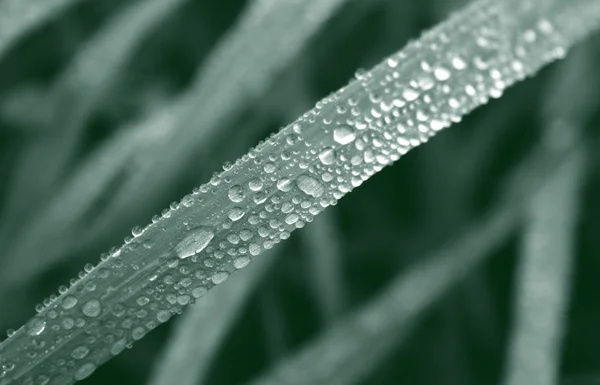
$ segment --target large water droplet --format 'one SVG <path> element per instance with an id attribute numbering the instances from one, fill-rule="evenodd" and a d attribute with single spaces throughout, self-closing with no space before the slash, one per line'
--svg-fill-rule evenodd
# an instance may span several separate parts
<path id="1" fill-rule="evenodd" d="M 82 345 L 75 348 L 71 353 L 71 357 L 72 357 L 75 359 L 81 359 L 85 358 L 88 354 L 89 352 L 89 348 L 85 346 Z"/>
<path id="2" fill-rule="evenodd" d="M 228 194 L 229 199 L 233 202 L 237 203 L 243 201 L 245 197 L 244 190 L 240 185 L 234 185 L 229 189 Z"/>
<path id="3" fill-rule="evenodd" d="M 96 317 L 100 314 L 102 309 L 100 301 L 96 299 L 92 299 L 88 301 L 82 306 L 82 310 L 83 314 L 89 317 Z"/>
<path id="4" fill-rule="evenodd" d="M 189 257 L 195 254 L 200 252 L 205 249 L 214 236 L 214 232 L 210 229 L 206 227 L 199 227 L 189 232 L 184 239 L 175 246 L 175 252 L 179 258 L 184 259 Z"/>
<path id="5" fill-rule="evenodd" d="M 310 176 L 302 175 L 297 178 L 296 183 L 299 189 L 306 194 L 316 198 L 320 197 L 324 192 L 324 188 L 322 184 L 316 179 Z"/>
<path id="6" fill-rule="evenodd" d="M 43 333 L 45 329 L 46 325 L 46 321 L 40 318 L 36 317 L 29 322 L 26 329 L 28 334 L 31 336 L 37 336 Z"/>
<path id="7" fill-rule="evenodd" d="M 78 381 L 82 380 L 88 377 L 94 372 L 96 368 L 95 364 L 94 364 L 90 362 L 85 364 L 81 366 L 75 371 L 74 378 L 77 382 Z"/>
<path id="8" fill-rule="evenodd" d="M 74 307 L 77 304 L 78 300 L 73 296 L 67 296 L 62 300 L 62 304 L 61 304 L 64 309 L 70 309 Z"/>
<path id="9" fill-rule="evenodd" d="M 326 148 L 322 150 L 319 154 L 319 158 L 321 162 L 325 165 L 330 165 L 336 162 L 336 154 L 334 150 L 330 147 L 326 147 Z"/>
<path id="10" fill-rule="evenodd" d="M 340 126 L 334 130 L 333 136 L 335 141 L 340 144 L 345 145 L 350 143 L 354 141 L 356 137 L 356 135 L 353 129 L 347 126 Z"/>

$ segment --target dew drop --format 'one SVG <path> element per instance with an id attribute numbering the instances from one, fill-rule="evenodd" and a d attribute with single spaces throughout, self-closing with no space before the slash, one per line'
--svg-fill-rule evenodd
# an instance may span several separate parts
<path id="1" fill-rule="evenodd" d="M 110 353 L 114 356 L 115 356 L 122 352 L 125 349 L 126 345 L 126 341 L 125 339 L 121 339 L 117 341 L 111 346 Z"/>
<path id="2" fill-rule="evenodd" d="M 76 305 L 78 301 L 75 297 L 71 296 L 66 296 L 62 301 L 61 306 L 62 304 L 63 309 L 67 310 L 72 308 Z"/>
<path id="3" fill-rule="evenodd" d="M 27 333 L 31 336 L 37 336 L 43 333 L 45 329 L 46 325 L 46 321 L 40 318 L 36 317 L 31 320 L 27 325 Z"/>
<path id="4" fill-rule="evenodd" d="M 434 70 L 434 75 L 438 81 L 445 81 L 449 79 L 450 79 L 451 75 L 450 71 L 443 67 L 439 67 Z"/>
<path id="5" fill-rule="evenodd" d="M 229 212 L 228 217 L 233 221 L 237 221 L 242 218 L 245 214 L 245 213 L 242 208 L 238 207 L 233 207 Z"/>
<path id="6" fill-rule="evenodd" d="M 83 314 L 89 317 L 96 317 L 101 314 L 101 310 L 102 310 L 100 301 L 96 299 L 92 299 L 88 301 L 82 306 L 82 310 Z"/>
<path id="7" fill-rule="evenodd" d="M 71 357 L 72 357 L 75 359 L 81 359 L 85 358 L 88 354 L 89 352 L 89 348 L 85 346 L 82 345 L 75 348 L 71 353 Z"/>
<path id="8" fill-rule="evenodd" d="M 310 176 L 302 175 L 297 178 L 296 183 L 299 189 L 306 194 L 316 198 L 320 197 L 324 192 L 324 188 L 322 184 L 316 179 Z"/>
<path id="9" fill-rule="evenodd" d="M 214 232 L 210 229 L 206 227 L 199 227 L 189 232 L 184 239 L 175 246 L 175 251 L 177 255 L 180 259 L 184 259 L 189 257 L 195 254 L 200 252 L 205 249 L 214 236 Z"/>
<path id="10" fill-rule="evenodd" d="M 277 188 L 281 191 L 283 192 L 287 192 L 291 190 L 292 186 L 291 180 L 287 178 L 283 178 L 279 180 L 278 180 L 276 184 Z"/>
<path id="11" fill-rule="evenodd" d="M 242 257 L 240 257 L 234 260 L 233 264 L 236 269 L 240 269 L 245 267 L 246 266 L 250 263 L 250 258 L 246 256 Z"/>
<path id="12" fill-rule="evenodd" d="M 81 366 L 75 371 L 74 378 L 77 382 L 78 381 L 82 380 L 88 377 L 94 372 L 96 368 L 95 364 L 94 364 L 90 362 L 85 364 Z"/>
<path id="13" fill-rule="evenodd" d="M 321 162 L 325 165 L 330 165 L 336 162 L 336 154 L 333 148 L 329 147 L 327 147 L 319 153 L 319 158 Z"/>
<path id="14" fill-rule="evenodd" d="M 229 189 L 228 194 L 229 199 L 233 202 L 238 203 L 244 200 L 245 196 L 243 188 L 239 185 L 234 185 Z"/>
<path id="15" fill-rule="evenodd" d="M 356 137 L 354 130 L 347 126 L 340 126 L 334 130 L 333 136 L 335 141 L 340 144 L 345 145 L 350 143 L 354 141 Z"/>
<path id="16" fill-rule="evenodd" d="M 228 272 L 224 271 L 220 271 L 214 273 L 211 278 L 212 281 L 215 285 L 223 282 L 228 278 L 229 274 Z"/>
<path id="17" fill-rule="evenodd" d="M 248 185 L 251 190 L 256 192 L 261 190 L 263 187 L 263 182 L 261 179 L 257 178 L 250 181 L 249 181 Z"/>

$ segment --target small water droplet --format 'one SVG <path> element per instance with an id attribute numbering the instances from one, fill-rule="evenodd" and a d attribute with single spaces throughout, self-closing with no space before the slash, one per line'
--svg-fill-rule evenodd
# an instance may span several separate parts
<path id="1" fill-rule="evenodd" d="M 283 192 L 287 192 L 291 190 L 292 186 L 291 180 L 287 178 L 283 178 L 279 180 L 278 180 L 276 184 L 277 188 L 281 191 Z"/>
<path id="2" fill-rule="evenodd" d="M 329 147 L 327 147 L 319 153 L 319 158 L 324 165 L 330 165 L 336 162 L 336 154 L 333 148 Z"/>
<path id="3" fill-rule="evenodd" d="M 72 308 L 77 304 L 78 300 L 73 296 L 65 296 L 61 304 L 63 308 L 67 310 Z"/>
<path id="4" fill-rule="evenodd" d="M 233 207 L 229 212 L 228 217 L 233 221 L 237 221 L 243 217 L 245 213 L 244 210 L 239 207 Z"/>
<path id="5" fill-rule="evenodd" d="M 244 200 L 245 196 L 243 188 L 239 185 L 234 185 L 229 189 L 228 194 L 229 199 L 233 202 L 238 203 Z"/>
<path id="6" fill-rule="evenodd" d="M 334 130 L 333 136 L 335 141 L 340 144 L 345 145 L 350 143 L 354 141 L 356 137 L 356 135 L 353 129 L 347 126 L 340 126 Z"/>
<path id="7" fill-rule="evenodd" d="M 214 236 L 214 232 L 210 229 L 206 227 L 199 227 L 189 232 L 183 240 L 178 243 L 175 247 L 175 251 L 177 255 L 180 259 L 184 259 L 189 257 L 200 252 L 205 249 Z"/>
<path id="8" fill-rule="evenodd" d="M 100 314 L 102 309 L 100 301 L 96 299 L 92 299 L 88 301 L 82 306 L 82 310 L 83 314 L 89 317 L 96 317 Z"/>
<path id="9" fill-rule="evenodd" d="M 96 365 L 90 362 L 81 366 L 75 371 L 74 378 L 77 382 L 84 379 L 88 377 L 95 371 L 96 367 Z"/>
<path id="10" fill-rule="evenodd" d="M 296 183 L 299 189 L 306 194 L 316 198 L 320 197 L 324 192 L 324 188 L 322 184 L 316 179 L 310 176 L 302 175 L 297 178 Z"/>
<path id="11" fill-rule="evenodd" d="M 218 271 L 220 272 L 216 272 L 212 275 L 211 279 L 214 284 L 219 284 L 223 282 L 228 278 L 229 274 L 228 272 L 224 271 Z"/>
<path id="12" fill-rule="evenodd" d="M 36 317 L 31 320 L 27 325 L 27 333 L 31 336 L 37 336 L 43 333 L 45 329 L 46 325 L 46 321 L 40 318 Z"/>
<path id="13" fill-rule="evenodd" d="M 88 354 L 89 352 L 89 348 L 85 346 L 82 345 L 75 348 L 71 353 L 71 357 L 72 357 L 75 359 L 81 359 L 85 358 Z"/>
<path id="14" fill-rule="evenodd" d="M 438 81 L 444 81 L 448 80 L 451 76 L 451 75 L 450 71 L 443 67 L 439 67 L 434 70 L 434 75 Z"/>

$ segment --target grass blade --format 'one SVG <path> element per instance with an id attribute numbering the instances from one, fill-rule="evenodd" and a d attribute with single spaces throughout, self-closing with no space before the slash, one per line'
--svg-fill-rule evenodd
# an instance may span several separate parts
<path id="1" fill-rule="evenodd" d="M 17 41 L 25 35 L 30 32 L 65 9 L 82 0 L 2 0 L 0 3 L 0 58 Z"/>
<path id="2" fill-rule="evenodd" d="M 527 212 L 526 230 L 522 248 L 522 258 L 518 272 L 512 335 L 508 353 L 505 383 L 509 385 L 530 384 L 551 385 L 558 384 L 563 331 L 565 327 L 574 254 L 578 196 L 584 174 L 585 154 L 581 153 L 561 168 L 545 187 L 532 197 Z M 589 54 L 591 50 L 579 50 L 563 65 L 557 79 L 556 90 L 543 114 L 548 122 L 547 145 L 567 146 L 581 134 L 581 128 L 595 110 L 595 90 L 584 91 L 595 76 L 595 63 Z"/>
<path id="3" fill-rule="evenodd" d="M 532 383 L 549 385 L 558 384 L 560 361 L 561 342 L 568 299 L 574 243 L 574 231 L 578 189 L 581 183 L 583 160 L 581 153 L 567 164 L 563 166 L 547 185 L 532 198 L 532 204 L 528 211 L 527 226 L 523 250 L 523 260 L 519 271 L 513 335 L 509 351 L 506 384 L 511 385 L 531 384 Z"/>
<path id="4" fill-rule="evenodd" d="M 48 116 L 47 121 L 51 135 L 43 135 L 26 147 L 13 168 L 13 181 L 8 192 L 6 208 L 0 227 L 0 244 L 7 245 L 14 236 L 19 233 L 24 222 L 38 220 L 32 216 L 58 186 L 75 154 L 90 116 L 104 99 L 126 64 L 134 55 L 144 39 L 153 28 L 187 0 L 144 0 L 134 2 L 121 11 L 100 30 L 66 68 L 47 97 Z"/>
<path id="5" fill-rule="evenodd" d="M 358 79 L 317 104 L 316 108 L 262 143 L 172 207 L 145 228 L 136 228 L 123 245 L 104 257 L 99 265 L 83 274 L 81 279 L 0 345 L 0 351 L 5 369 L 0 384 L 5 385 L 45 375 L 50 385 L 68 383 L 88 377 L 97 367 L 156 327 L 165 314 L 181 312 L 195 294 L 201 294 L 227 279 L 233 272 L 247 265 L 257 255 L 289 237 L 291 231 L 302 227 L 320 212 L 412 148 L 426 141 L 438 131 L 493 97 L 499 97 L 504 88 L 534 73 L 542 66 L 559 57 L 582 36 L 581 30 L 564 24 L 571 3 L 561 3 L 552 8 L 542 8 L 536 17 L 522 19 L 503 2 L 481 0 L 452 17 L 370 71 L 359 74 Z M 595 26 L 600 19 L 599 0 L 581 0 L 581 23 Z M 436 270 L 441 282 L 448 282 L 446 270 Z M 151 299 L 145 295 L 147 289 L 161 287 Z M 527 39 L 532 29 L 537 30 L 535 43 Z M 502 219 L 493 230 L 498 233 L 506 223 Z M 178 284 L 187 277 L 193 282 L 189 285 Z M 483 246 L 474 240 L 473 249 Z M 65 320 L 74 320 L 65 328 Z M 467 63 L 464 58 L 476 58 Z"/>
<path id="6" fill-rule="evenodd" d="M 201 298 L 179 320 L 159 363 L 155 366 L 149 384 L 154 385 L 170 384 L 189 385 L 203 384 L 208 374 L 212 361 L 228 331 L 236 319 L 244 303 L 252 293 L 256 285 L 269 269 L 277 254 L 281 254 L 281 248 L 269 252 L 260 260 L 248 267 L 245 273 L 225 283 Z"/>
<path id="7" fill-rule="evenodd" d="M 73 234 L 74 238 L 84 238 L 77 227 L 81 217 L 100 195 L 106 193 L 112 181 L 121 174 L 125 180 L 105 214 L 96 226 L 88 231 L 93 238 L 105 233 L 123 213 L 135 213 L 138 199 L 131 199 L 141 190 L 149 191 L 145 204 L 163 192 L 170 179 L 177 177 L 177 172 L 199 145 L 206 149 L 219 132 L 220 125 L 225 118 L 242 107 L 250 96 L 259 95 L 269 86 L 269 79 L 291 61 L 323 24 L 345 0 L 315 0 L 305 1 L 289 0 L 278 2 L 256 0 L 200 71 L 191 89 L 172 103 L 161 108 L 119 134 L 84 164 L 68 182 L 62 192 L 22 234 L 6 257 L 5 274 L 0 275 L 0 281 L 8 286 L 16 283 L 11 272 L 19 271 L 19 281 L 27 280 L 51 266 L 65 251 L 65 247 L 71 243 L 65 241 L 64 234 Z M 45 259 L 38 259 L 43 244 Z M 156 157 L 157 153 L 171 154 L 164 157 Z M 157 165 L 156 161 L 166 162 Z"/>

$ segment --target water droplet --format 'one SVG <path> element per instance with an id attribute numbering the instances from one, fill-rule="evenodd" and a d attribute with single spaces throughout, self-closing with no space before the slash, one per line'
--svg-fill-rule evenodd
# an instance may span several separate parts
<path id="1" fill-rule="evenodd" d="M 228 194 L 229 199 L 233 202 L 238 203 L 244 200 L 245 198 L 245 194 L 243 188 L 239 185 L 234 185 L 229 189 Z"/>
<path id="2" fill-rule="evenodd" d="M 83 346 L 76 347 L 71 353 L 71 357 L 72 357 L 75 359 L 81 359 L 85 358 L 88 354 L 89 352 L 89 348 L 85 346 L 81 345 Z"/>
<path id="3" fill-rule="evenodd" d="M 214 232 L 210 229 L 206 227 L 199 227 L 189 232 L 184 239 L 175 246 L 175 252 L 179 258 L 184 259 L 189 257 L 195 254 L 200 252 L 205 249 L 214 236 Z"/>
<path id="4" fill-rule="evenodd" d="M 451 75 L 450 71 L 443 67 L 439 67 L 434 70 L 434 75 L 438 81 L 444 81 L 448 80 L 451 76 Z"/>
<path id="5" fill-rule="evenodd" d="M 327 147 L 319 153 L 319 158 L 324 165 L 330 165 L 336 162 L 336 154 L 333 148 L 329 147 Z"/>
<path id="6" fill-rule="evenodd" d="M 65 296 L 61 304 L 63 308 L 67 310 L 72 308 L 77 304 L 78 300 L 73 296 Z"/>
<path id="7" fill-rule="evenodd" d="M 245 267 L 246 266 L 250 263 L 250 258 L 246 256 L 242 257 L 240 257 L 235 259 L 233 263 L 233 264 L 236 269 L 240 269 Z"/>
<path id="8" fill-rule="evenodd" d="M 340 126 L 334 130 L 333 136 L 335 141 L 340 144 L 345 145 L 350 143 L 354 141 L 356 137 L 356 135 L 353 129 L 347 126 Z"/>
<path id="9" fill-rule="evenodd" d="M 219 284 L 223 282 L 228 278 L 229 274 L 228 272 L 224 271 L 218 271 L 220 272 L 216 272 L 212 275 L 211 279 L 214 284 Z"/>
<path id="10" fill-rule="evenodd" d="M 82 306 L 82 310 L 83 314 L 89 317 L 96 317 L 101 314 L 101 310 L 102 310 L 100 301 L 96 299 L 92 299 L 88 301 Z"/>
<path id="11" fill-rule="evenodd" d="M 127 343 L 125 339 L 120 339 L 113 344 L 110 350 L 111 354 L 113 355 L 117 355 L 122 352 L 125 348 Z"/>
<path id="12" fill-rule="evenodd" d="M 292 186 L 291 180 L 287 178 L 283 178 L 279 180 L 278 180 L 276 185 L 279 190 L 283 192 L 287 192 L 291 190 Z"/>
<path id="13" fill-rule="evenodd" d="M 27 333 L 31 336 L 37 336 L 43 333 L 45 329 L 46 325 L 46 321 L 40 318 L 36 317 L 31 320 L 27 325 Z"/>
<path id="14" fill-rule="evenodd" d="M 316 179 L 310 176 L 302 175 L 297 178 L 296 183 L 299 189 L 306 194 L 316 198 L 320 197 L 324 192 L 324 188 L 322 184 Z"/>
<path id="15" fill-rule="evenodd" d="M 228 217 L 233 221 L 237 221 L 243 217 L 245 213 L 240 207 L 233 207 L 229 212 Z"/>
<path id="16" fill-rule="evenodd" d="M 81 366 L 75 371 L 74 378 L 77 382 L 78 381 L 82 380 L 88 377 L 94 372 L 96 368 L 95 364 L 94 364 L 90 362 L 85 364 Z"/>
<path id="17" fill-rule="evenodd" d="M 261 251 L 261 246 L 255 243 L 251 243 L 249 246 L 248 250 L 251 255 L 253 256 L 257 256 Z"/>
<path id="18" fill-rule="evenodd" d="M 261 179 L 257 178 L 250 181 L 249 181 L 248 185 L 251 190 L 257 192 L 255 191 L 260 191 L 263 187 L 263 182 Z"/>

